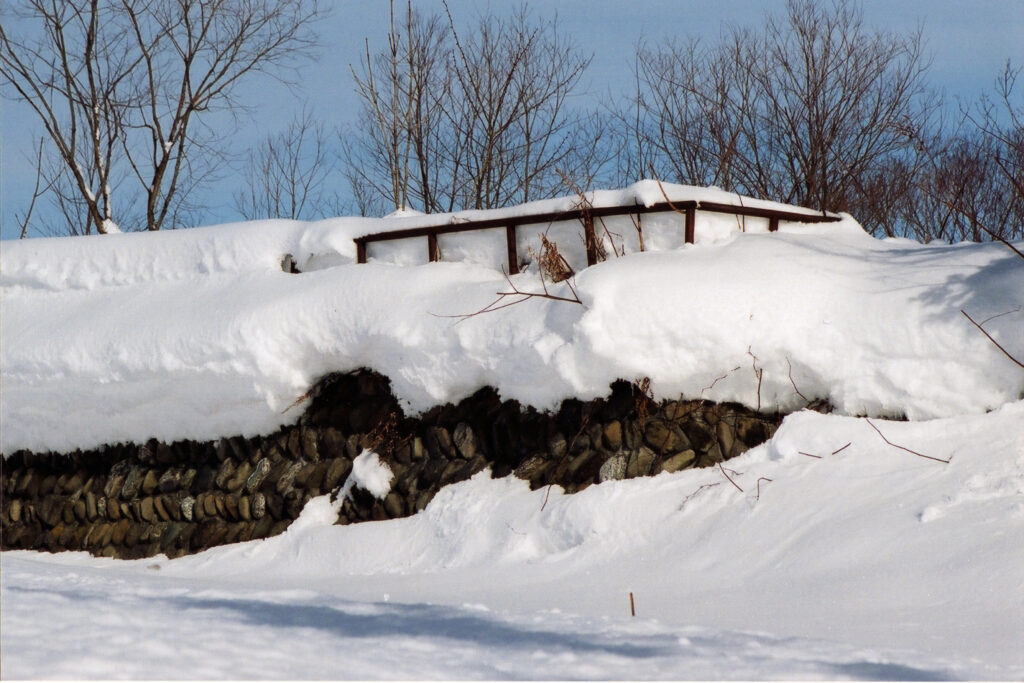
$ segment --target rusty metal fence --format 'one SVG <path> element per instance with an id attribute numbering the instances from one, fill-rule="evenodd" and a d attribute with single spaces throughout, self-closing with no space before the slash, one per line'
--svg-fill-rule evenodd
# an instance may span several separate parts
<path id="1" fill-rule="evenodd" d="M 491 219 L 469 220 L 453 223 L 409 228 L 370 234 L 355 238 L 358 263 L 367 263 L 367 245 L 371 243 L 422 237 L 427 237 L 427 259 L 432 262 L 442 260 L 437 236 L 455 233 L 504 228 L 506 237 L 508 272 L 514 274 L 519 272 L 519 262 L 517 250 L 517 227 L 522 226 L 578 220 L 583 228 L 588 266 L 596 264 L 599 260 L 594 220 L 606 217 L 636 215 L 639 222 L 641 214 L 672 212 L 684 215 L 684 239 L 686 244 L 693 244 L 697 211 L 767 219 L 769 232 L 777 232 L 780 221 L 805 223 L 834 222 L 840 220 L 840 216 L 818 213 L 812 213 L 736 205 L 696 200 L 675 202 L 666 201 L 648 205 L 593 207 L 583 206 L 563 211 Z"/>

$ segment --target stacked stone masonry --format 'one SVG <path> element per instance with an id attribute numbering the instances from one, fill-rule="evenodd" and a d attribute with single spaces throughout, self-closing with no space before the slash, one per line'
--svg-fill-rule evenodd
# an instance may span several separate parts
<path id="1" fill-rule="evenodd" d="M 605 480 L 637 477 L 717 464 L 769 439 L 782 419 L 780 415 L 759 413 L 738 405 L 686 400 L 654 402 L 636 383 L 614 382 L 608 397 L 591 401 L 565 400 L 556 413 L 543 413 L 500 398 L 494 389 L 486 388 L 455 405 L 439 406 L 417 418 L 405 417 L 384 376 L 363 370 L 325 377 L 313 391 L 311 405 L 297 423 L 266 436 L 247 438 L 238 436 L 205 442 L 122 444 L 65 454 L 18 451 L 2 461 L 2 545 L 3 549 L 82 550 L 107 557 L 136 558 L 162 554 L 175 557 L 224 544 L 269 537 L 283 532 L 311 498 L 337 491 L 352 470 L 352 460 L 367 447 L 377 452 L 395 475 L 390 493 L 381 501 L 356 488 L 342 506 L 339 524 L 409 516 L 424 509 L 439 489 L 490 468 L 493 477 L 515 475 L 536 488 L 555 484 L 572 493 Z"/>

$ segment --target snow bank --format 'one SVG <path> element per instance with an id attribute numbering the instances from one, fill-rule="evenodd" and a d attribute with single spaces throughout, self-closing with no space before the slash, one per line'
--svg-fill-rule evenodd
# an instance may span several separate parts
<path id="1" fill-rule="evenodd" d="M 949 463 L 928 460 L 887 444 L 865 419 L 803 412 L 788 416 L 773 440 L 729 462 L 727 472 L 712 468 L 595 485 L 570 496 L 558 489 L 530 491 L 525 481 L 480 476 L 444 489 L 416 517 L 338 527 L 324 511 L 329 499 L 314 499 L 286 534 L 173 560 L 109 561 L 77 554 L 4 553 L 4 671 L 12 676 L 159 677 L 420 678 L 598 678 L 1019 680 L 1024 673 L 1020 641 L 1024 630 L 1024 400 L 986 414 L 919 422 L 872 421 L 889 441 Z M 637 618 L 629 617 L 629 592 L 635 593 Z M 244 647 L 255 638 L 267 646 Z"/>
<path id="2" fill-rule="evenodd" d="M 353 236 L 424 222 L 416 216 L 385 219 L 336 219 L 310 223 L 267 221 L 161 233 L 6 242 L 0 255 L 3 453 L 22 448 L 63 451 L 125 441 L 199 439 L 266 433 L 298 418 L 311 383 L 328 372 L 368 367 L 390 376 L 396 395 L 412 413 L 464 397 L 484 385 L 496 386 L 502 395 L 545 410 L 569 396 L 587 399 L 606 394 L 612 380 L 650 377 L 657 397 L 701 397 L 783 410 L 798 409 L 807 398 L 826 397 L 843 413 L 931 418 L 990 410 L 1023 395 L 1024 375 L 958 312 L 964 308 L 1013 354 L 1024 357 L 1024 266 L 1001 244 L 927 245 L 869 238 L 849 216 L 839 223 L 784 227 L 777 233 L 742 232 L 719 221 L 693 244 L 658 252 L 634 253 L 587 269 L 575 278 L 581 305 L 537 299 L 479 317 L 453 317 L 478 311 L 508 287 L 500 270 L 474 263 L 354 264 Z M 594 195 L 594 204 L 662 201 L 661 188 L 650 182 Z M 488 217 L 572 207 L 571 197 L 495 212 L 468 212 L 459 216 Z M 718 190 L 665 186 L 671 199 L 739 200 Z M 521 290 L 541 290 L 535 271 L 512 277 Z M 282 273 L 283 255 L 292 254 L 302 274 Z M 551 291 L 568 294 L 565 283 Z"/>

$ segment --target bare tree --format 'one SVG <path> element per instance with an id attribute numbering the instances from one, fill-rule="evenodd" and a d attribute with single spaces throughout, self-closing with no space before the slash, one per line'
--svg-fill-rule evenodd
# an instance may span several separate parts
<path id="1" fill-rule="evenodd" d="M 507 17 L 484 14 L 465 36 L 460 36 L 449 13 L 446 25 L 439 16 L 419 16 L 407 3 L 404 23 L 397 27 L 393 18 L 386 48 L 373 55 L 369 48 L 359 70 L 352 70 L 363 107 L 355 135 L 346 146 L 345 161 L 360 189 L 372 188 L 394 208 L 410 206 L 429 212 L 501 206 L 544 197 L 566 190 L 560 174 L 588 182 L 597 166 L 604 123 L 596 116 L 572 106 L 570 101 L 590 60 L 562 35 L 556 22 L 539 22 L 523 7 Z"/>
<path id="2" fill-rule="evenodd" d="M 362 103 L 362 108 L 353 134 L 346 137 L 343 153 L 354 194 L 367 209 L 370 195 L 377 194 L 396 210 L 414 203 L 430 211 L 434 206 L 438 180 L 430 159 L 441 134 L 441 106 L 447 95 L 448 85 L 445 64 L 450 48 L 439 16 L 424 17 L 414 12 L 408 2 L 402 25 L 397 25 L 392 1 L 387 47 L 373 55 L 367 40 L 365 57 L 358 72 L 351 66 L 353 78 Z"/>
<path id="3" fill-rule="evenodd" d="M 314 121 L 310 113 L 304 110 L 280 133 L 266 137 L 256 149 L 250 152 L 243 176 L 244 188 L 234 194 L 235 209 L 246 219 L 275 218 L 307 219 L 324 217 L 326 211 L 337 203 L 336 197 L 327 184 L 334 169 L 330 147 L 330 137 L 322 123 Z"/>
<path id="4" fill-rule="evenodd" d="M 636 101 L 618 115 L 637 142 L 626 149 L 640 158 L 627 160 L 626 165 L 693 184 L 712 184 L 747 194 L 828 210 L 845 210 L 856 204 L 861 181 L 896 160 L 911 164 L 934 107 L 924 80 L 926 64 L 922 56 L 920 31 L 907 37 L 864 28 L 860 10 L 848 0 L 836 0 L 827 6 L 810 0 L 790 0 L 784 16 L 767 16 L 762 30 L 731 28 L 717 45 L 707 46 L 697 40 L 638 50 Z"/>
<path id="5" fill-rule="evenodd" d="M 7 22 L 0 26 L 0 75 L 37 114 L 87 209 L 90 228 L 104 234 L 112 229 L 113 211 L 111 192 L 113 160 L 123 135 L 126 104 L 120 97 L 121 92 L 130 82 L 130 75 L 136 64 L 129 54 L 127 36 L 114 28 L 114 18 L 109 3 L 93 0 L 84 7 L 58 0 L 30 0 L 25 6 L 14 8 L 24 19 L 33 21 L 36 38 L 32 40 L 10 37 Z"/>
<path id="6" fill-rule="evenodd" d="M 114 193 L 127 195 L 126 205 L 141 197 L 142 227 L 157 231 L 180 210 L 189 190 L 216 161 L 218 136 L 206 122 L 211 112 L 238 112 L 237 84 L 256 73 L 277 74 L 307 52 L 315 42 L 310 26 L 320 12 L 316 0 L 279 3 L 273 0 L 91 0 L 85 5 L 58 0 L 24 0 L 14 9 L 20 25 L 14 34 L 6 22 L 0 29 L 0 78 L 37 114 L 80 203 L 87 210 L 89 226 L 84 232 L 109 232 L 116 229 Z"/>
<path id="7" fill-rule="evenodd" d="M 1024 92 L 1014 89 L 1019 72 L 1008 63 L 995 84 L 994 94 L 983 95 L 978 102 L 963 110 L 963 116 L 952 132 L 937 135 L 925 143 L 924 167 L 909 172 L 897 166 L 889 167 L 885 181 L 875 183 L 876 205 L 883 204 L 888 187 L 909 185 L 909 190 L 888 202 L 888 209 L 905 233 L 921 240 L 959 241 L 963 240 L 1018 239 L 1024 237 Z"/>
<path id="8" fill-rule="evenodd" d="M 977 108 L 977 113 L 969 117 L 975 124 L 983 136 L 988 139 L 996 150 L 992 160 L 1017 197 L 1024 197 L 1024 87 L 1016 89 L 1017 81 L 1021 74 L 1021 67 L 1015 68 L 1008 60 L 1001 75 L 997 80 L 995 98 L 983 96 Z"/>

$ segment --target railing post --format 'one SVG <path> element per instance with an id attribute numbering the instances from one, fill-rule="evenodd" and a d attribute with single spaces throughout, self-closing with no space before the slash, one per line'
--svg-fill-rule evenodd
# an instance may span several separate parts
<path id="1" fill-rule="evenodd" d="M 588 212 L 583 214 L 583 223 L 587 260 L 588 266 L 593 266 L 598 262 L 597 253 L 596 237 L 594 229 L 592 216 Z"/>
<path id="2" fill-rule="evenodd" d="M 432 232 L 427 235 L 428 243 L 428 262 L 435 262 L 440 260 L 440 251 L 436 232 Z"/>
<path id="3" fill-rule="evenodd" d="M 642 215 L 643 215 L 639 209 L 639 202 L 634 199 L 634 204 L 637 208 L 635 225 L 638 235 L 639 251 L 644 252 L 645 250 L 645 245 L 643 236 Z"/>
<path id="4" fill-rule="evenodd" d="M 367 256 L 366 243 L 365 239 L 356 238 L 355 242 L 356 244 L 356 261 L 360 264 L 365 264 Z"/>
<path id="5" fill-rule="evenodd" d="M 685 210 L 685 234 L 684 238 L 686 244 L 693 244 L 695 239 L 695 220 L 696 208 L 695 204 L 689 204 Z"/>
<path id="6" fill-rule="evenodd" d="M 513 223 L 506 226 L 506 241 L 508 264 L 508 270 L 509 274 L 515 274 L 519 273 L 516 236 L 516 225 Z"/>
<path id="7" fill-rule="evenodd" d="M 779 220 L 777 216 L 769 217 L 769 232 L 777 232 L 779 225 Z"/>

